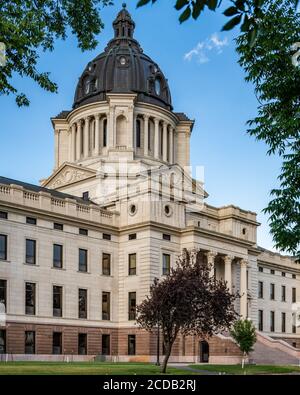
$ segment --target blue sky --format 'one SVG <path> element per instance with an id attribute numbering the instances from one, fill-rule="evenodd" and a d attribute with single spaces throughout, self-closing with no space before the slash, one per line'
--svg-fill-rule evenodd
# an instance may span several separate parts
<path id="1" fill-rule="evenodd" d="M 196 121 L 191 140 L 191 165 L 196 166 L 204 166 L 205 188 L 209 194 L 208 203 L 217 206 L 233 204 L 258 213 L 258 219 L 262 224 L 258 232 L 258 244 L 270 249 L 273 245 L 268 226 L 267 217 L 260 211 L 267 205 L 271 188 L 276 185 L 280 167 L 280 159 L 266 155 L 267 148 L 262 142 L 257 142 L 246 133 L 246 121 L 256 115 L 257 103 L 251 85 L 245 83 L 243 72 L 237 62 L 233 39 L 239 30 L 223 33 L 220 30 L 226 19 L 221 13 L 206 12 L 196 21 L 191 20 L 180 26 L 178 19 L 178 13 L 172 6 L 175 1 L 158 0 L 158 4 L 135 9 L 136 0 L 127 1 L 128 7 L 136 24 L 135 35 L 148 55 L 157 62 L 168 79 L 175 111 L 183 112 Z M 41 54 L 38 66 L 40 71 L 49 71 L 53 80 L 58 83 L 59 89 L 58 95 L 45 92 L 32 81 L 15 76 L 13 83 L 30 97 L 31 103 L 29 107 L 19 109 L 16 105 L 13 97 L 0 96 L 0 107 L 1 119 L 0 128 L 1 142 L 0 175 L 35 183 L 51 174 L 54 161 L 54 138 L 50 117 L 57 115 L 60 111 L 71 109 L 76 83 L 86 64 L 104 49 L 106 43 L 113 35 L 112 22 L 121 7 L 122 1 L 115 0 L 115 6 L 107 7 L 101 12 L 105 27 L 99 38 L 99 45 L 95 50 L 82 53 L 77 47 L 76 39 L 71 36 L 65 41 L 57 41 L 54 52 Z"/>

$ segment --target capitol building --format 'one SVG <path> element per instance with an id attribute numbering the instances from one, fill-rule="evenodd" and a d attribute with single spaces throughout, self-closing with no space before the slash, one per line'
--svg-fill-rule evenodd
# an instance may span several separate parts
<path id="1" fill-rule="evenodd" d="M 38 186 L 0 176 L 0 360 L 65 360 L 156 361 L 157 337 L 138 328 L 135 321 L 136 307 L 148 294 L 154 279 L 167 275 L 184 248 L 201 250 L 202 260 L 213 265 L 212 275 L 226 280 L 229 290 L 241 293 L 235 307 L 241 317 L 251 319 L 257 328 L 257 342 L 251 358 L 256 362 L 297 362 L 300 357 L 299 305 L 300 301 L 300 266 L 293 258 L 269 251 L 257 245 L 257 223 L 256 213 L 234 206 L 214 207 L 208 204 L 208 193 L 201 182 L 194 179 L 190 170 L 190 144 L 194 123 L 184 112 L 173 112 L 169 82 L 157 63 L 144 53 L 134 34 L 135 23 L 124 6 L 113 22 L 114 35 L 102 53 L 88 63 L 77 83 L 72 110 L 62 111 L 51 119 L 55 144 L 54 171 Z M 207 339 L 178 336 L 170 360 L 176 362 L 236 363 L 241 359 L 240 351 L 230 336 L 224 332 Z"/>

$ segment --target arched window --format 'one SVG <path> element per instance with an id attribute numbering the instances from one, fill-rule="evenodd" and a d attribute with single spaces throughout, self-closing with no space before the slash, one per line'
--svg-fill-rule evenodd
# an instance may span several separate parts
<path id="1" fill-rule="evenodd" d="M 116 122 L 116 146 L 119 147 L 126 147 L 127 145 L 127 123 L 126 119 L 124 115 L 121 115 L 117 117 Z"/>
<path id="2" fill-rule="evenodd" d="M 142 120 L 138 119 L 136 121 L 136 147 L 139 148 L 141 147 L 141 121 Z"/>
<path id="3" fill-rule="evenodd" d="M 107 145 L 107 119 L 104 119 L 103 122 L 103 147 L 106 147 Z"/>

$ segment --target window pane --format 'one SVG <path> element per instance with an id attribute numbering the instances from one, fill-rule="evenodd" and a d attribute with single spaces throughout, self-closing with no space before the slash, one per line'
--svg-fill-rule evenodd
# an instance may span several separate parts
<path id="1" fill-rule="evenodd" d="M 53 332 L 53 351 L 52 349 L 53 354 L 61 354 L 62 352 L 62 333 L 60 332 Z"/>
<path id="2" fill-rule="evenodd" d="M 86 355 L 87 353 L 87 334 L 79 333 L 78 336 L 78 354 L 81 355 Z"/>
<path id="3" fill-rule="evenodd" d="M 4 330 L 0 330 L 0 354 L 5 354 L 6 352 L 6 331 Z"/>
<path id="4" fill-rule="evenodd" d="M 134 335 L 128 335 L 128 355 L 135 355 L 136 353 L 136 336 Z"/>
<path id="5" fill-rule="evenodd" d="M 31 315 L 35 315 L 35 308 L 36 300 L 35 302 L 36 296 L 36 284 L 34 283 L 26 283 L 25 298 L 25 313 Z"/>
<path id="6" fill-rule="evenodd" d="M 62 245 L 54 244 L 53 247 L 53 267 L 58 268 L 62 268 L 63 266 L 63 247 Z"/>
<path id="7" fill-rule="evenodd" d="M 110 275 L 111 273 L 111 255 L 109 254 L 103 253 L 102 258 L 102 274 L 105 275 Z"/>
<path id="8" fill-rule="evenodd" d="M 128 320 L 135 320 L 136 316 L 136 292 L 129 292 L 128 302 L 129 306 L 128 308 L 129 314 Z"/>
<path id="9" fill-rule="evenodd" d="M 87 290 L 85 289 L 79 289 L 79 318 L 87 319 Z"/>
<path id="10" fill-rule="evenodd" d="M 136 254 L 129 254 L 129 275 L 136 275 Z"/>
<path id="11" fill-rule="evenodd" d="M 103 292 L 102 295 L 102 320 L 110 320 L 110 293 L 108 292 Z"/>
<path id="12" fill-rule="evenodd" d="M 102 355 L 110 355 L 110 335 L 106 334 L 103 334 L 102 337 Z"/>
<path id="13" fill-rule="evenodd" d="M 53 316 L 58 317 L 62 317 L 62 294 L 63 290 L 61 286 L 53 286 Z"/>
<path id="14" fill-rule="evenodd" d="M 0 304 L 3 304 L 6 312 L 7 298 L 7 281 L 5 280 L 0 280 Z M 1 307 L 0 310 L 1 312 Z"/>
<path id="15" fill-rule="evenodd" d="M 35 354 L 35 332 L 33 331 L 25 331 L 25 354 Z"/>
<path id="16" fill-rule="evenodd" d="M 3 260 L 7 260 L 7 236 L 5 235 L 0 235 L 0 259 Z"/>
<path id="17" fill-rule="evenodd" d="M 34 240 L 26 239 L 26 263 L 31 264 L 35 264 L 36 262 L 36 241 Z"/>
<path id="18" fill-rule="evenodd" d="M 170 255 L 168 254 L 163 254 L 163 275 L 167 275 L 170 274 Z"/>
<path id="19" fill-rule="evenodd" d="M 86 272 L 87 272 L 87 250 L 83 249 L 79 249 L 79 271 Z"/>

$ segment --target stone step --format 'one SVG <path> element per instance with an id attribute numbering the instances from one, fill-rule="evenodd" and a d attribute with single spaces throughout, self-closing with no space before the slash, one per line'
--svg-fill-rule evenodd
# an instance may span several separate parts
<path id="1" fill-rule="evenodd" d="M 254 352 L 250 353 L 249 358 L 253 363 L 260 364 L 283 365 L 291 365 L 289 364 L 297 365 L 299 364 L 299 360 L 285 352 L 277 349 L 274 349 L 264 344 L 258 340 L 254 347 Z"/>

